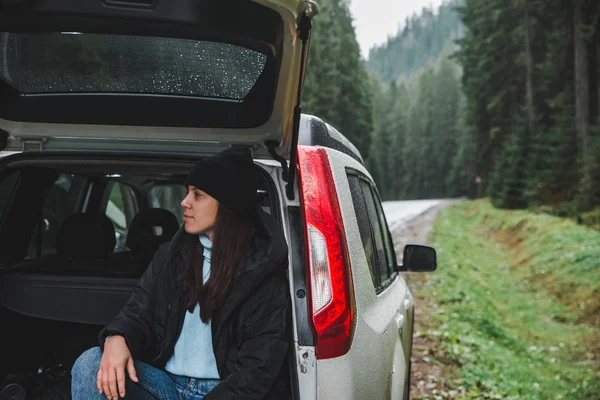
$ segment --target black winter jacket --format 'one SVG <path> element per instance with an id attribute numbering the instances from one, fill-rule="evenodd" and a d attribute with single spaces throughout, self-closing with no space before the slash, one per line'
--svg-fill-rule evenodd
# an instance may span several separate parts
<path id="1" fill-rule="evenodd" d="M 286 272 L 288 250 L 283 234 L 278 224 L 272 217 L 260 210 L 260 228 L 257 232 L 252 256 L 248 257 L 223 304 L 214 311 L 212 317 L 212 333 L 213 349 L 221 382 L 206 396 L 205 400 L 250 399 L 283 399 L 290 398 L 287 363 L 291 340 L 290 335 L 291 321 L 289 296 Z M 182 328 L 186 310 L 182 285 L 177 277 L 189 258 L 191 242 L 198 239 L 197 235 L 188 234 L 181 228 L 173 239 L 159 248 L 148 268 L 134 288 L 133 293 L 123 309 L 99 334 L 99 342 L 102 349 L 107 335 L 123 335 L 133 357 L 162 369 L 173 354 L 175 345 Z"/>

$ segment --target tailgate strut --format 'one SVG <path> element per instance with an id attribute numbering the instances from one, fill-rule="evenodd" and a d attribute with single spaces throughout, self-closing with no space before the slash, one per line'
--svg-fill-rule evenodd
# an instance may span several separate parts
<path id="1" fill-rule="evenodd" d="M 281 164 L 283 171 L 282 178 L 287 182 L 286 187 L 286 193 L 289 200 L 294 200 L 294 184 L 296 175 L 297 151 L 299 136 L 299 129 L 301 113 L 302 108 L 301 104 L 309 47 L 309 42 L 312 26 L 311 18 L 317 14 L 317 7 L 315 3 L 308 1 L 305 10 L 299 20 L 298 27 L 298 35 L 302 43 L 300 66 L 300 70 L 298 82 L 298 88 L 297 101 L 294 109 L 289 168 L 284 157 L 276 153 L 275 149 L 279 144 L 274 141 L 269 141 L 265 143 L 272 158 Z"/>
<path id="2" fill-rule="evenodd" d="M 305 73 L 306 71 L 307 59 L 309 48 L 309 41 L 312 25 L 311 18 L 304 12 L 299 23 L 299 36 L 302 42 L 300 70 L 298 85 L 298 94 L 297 103 L 294 109 L 293 121 L 292 138 L 290 158 L 290 163 L 286 188 L 287 196 L 289 200 L 294 200 L 294 183 L 297 169 L 296 165 L 297 161 L 297 149 L 299 137 L 299 129 L 302 106 L 301 105 Z"/>

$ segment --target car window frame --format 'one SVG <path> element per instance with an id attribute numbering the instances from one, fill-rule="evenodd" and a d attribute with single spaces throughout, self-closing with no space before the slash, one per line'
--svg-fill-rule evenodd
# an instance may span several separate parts
<path id="1" fill-rule="evenodd" d="M 392 285 L 399 273 L 393 267 L 396 262 L 395 250 L 393 246 L 393 242 L 389 230 L 381 204 L 381 199 L 377 190 L 375 183 L 364 174 L 356 169 L 347 168 L 346 172 L 348 180 L 352 176 L 358 178 L 359 183 L 362 182 L 366 184 L 369 190 L 375 204 L 375 210 L 377 218 L 377 222 L 382 232 L 383 245 L 386 246 L 386 237 L 388 238 L 388 242 L 392 247 L 390 252 L 391 256 L 391 260 L 387 261 L 387 252 L 384 248 L 385 261 L 388 271 L 388 278 L 381 282 L 381 275 L 379 271 L 380 264 L 378 251 L 373 251 L 374 262 L 377 263 L 377 275 L 369 265 L 369 270 L 372 276 L 372 279 L 376 293 L 379 295 Z M 376 243 L 374 228 L 371 218 L 368 218 L 369 228 L 374 250 Z M 368 213 L 365 195 L 361 185 L 362 201 L 366 211 Z M 354 198 L 352 198 L 353 204 L 353 209 L 356 213 L 354 202 Z M 385 229 L 381 224 L 385 222 Z M 358 227 L 358 215 L 356 221 Z M 363 243 L 363 251 L 366 256 Z"/>
<path id="2" fill-rule="evenodd" d="M 353 210 L 355 213 L 355 218 L 359 233 L 362 242 L 361 226 L 358 214 L 356 210 L 356 206 L 355 201 L 360 201 L 366 213 L 367 207 L 363 192 L 360 186 L 360 177 L 354 173 L 347 173 L 347 177 L 350 189 L 353 206 Z M 380 278 L 379 273 L 375 273 L 374 269 L 377 264 L 377 257 L 376 252 L 374 249 L 371 253 L 370 259 L 365 249 L 366 245 L 362 243 L 363 254 L 364 254 L 367 261 L 367 266 L 376 292 L 380 286 Z M 354 198 L 352 189 L 351 178 L 356 179 L 360 193 L 360 200 Z M 375 242 L 373 230 L 367 215 L 366 219 L 369 237 L 371 241 L 371 246 L 375 249 Z"/>
<path id="3" fill-rule="evenodd" d="M 376 209 L 380 220 L 380 225 L 383 231 L 382 234 L 383 234 L 384 242 L 387 238 L 387 242 L 390 258 L 388 266 L 389 271 L 389 277 L 385 283 L 388 287 L 395 280 L 398 274 L 396 270 L 397 262 L 393 239 L 391 234 L 385 213 L 383 209 L 381 198 L 377 189 L 374 183 L 369 186 L 376 201 L 375 202 Z"/>
<path id="4" fill-rule="evenodd" d="M 106 214 L 107 207 L 111 199 L 111 195 L 117 186 L 119 189 L 121 199 L 124 203 L 122 205 L 124 209 L 120 210 L 124 213 L 126 227 L 127 229 L 135 217 L 140 210 L 141 206 L 140 196 L 135 187 L 132 186 L 124 182 L 117 180 L 107 182 L 104 189 L 103 198 L 100 212 L 101 211 Z M 124 202 L 130 202 L 127 204 Z M 130 210 L 129 207 L 133 207 Z M 126 192 L 123 191 L 124 188 Z"/>
<path id="5" fill-rule="evenodd" d="M 143 200 L 140 195 L 139 191 L 133 186 L 123 181 L 118 180 L 111 180 L 105 183 L 102 188 L 102 200 L 98 211 L 107 217 L 113 225 L 115 232 L 115 238 L 117 242 L 113 251 L 115 253 L 123 252 L 129 250 L 125 247 L 118 248 L 120 243 L 118 239 L 117 233 L 123 237 L 121 244 L 125 243 L 129 234 L 129 228 L 135 217 L 145 205 Z M 107 214 L 108 205 L 111 199 L 111 194 L 116 187 L 119 187 L 119 191 L 122 201 L 133 201 L 128 204 L 122 203 L 122 210 L 125 220 L 125 227 L 122 227 Z"/>
<path id="6" fill-rule="evenodd" d="M 392 259 L 389 257 L 386 240 L 385 229 L 383 228 L 380 213 L 380 207 L 378 207 L 377 203 L 381 199 L 376 195 L 376 191 L 373 187 L 375 184 L 363 178 L 361 187 L 365 196 L 365 202 L 367 194 L 368 196 L 369 194 L 373 202 L 377 227 L 374 226 L 373 220 L 370 215 L 369 221 L 371 228 L 372 234 L 376 236 L 375 229 L 379 229 L 379 233 L 381 237 L 383 249 L 382 250 L 384 260 L 379 260 L 380 252 L 378 248 L 375 253 L 378 260 L 378 272 L 380 287 L 382 292 L 389 287 L 395 278 L 393 275 L 393 268 L 391 268 Z M 381 280 L 382 274 L 382 270 L 385 270 L 385 279 Z M 375 243 L 377 244 L 377 238 L 374 236 Z M 384 268 L 382 265 L 383 262 Z"/>
<path id="7" fill-rule="evenodd" d="M 73 202 L 73 207 L 69 215 L 75 214 L 83 211 L 86 199 L 90 190 L 92 183 L 89 177 L 75 173 L 65 172 L 60 172 L 58 176 L 49 187 L 40 206 L 35 223 L 33 224 L 27 247 L 26 258 L 31 259 L 35 259 L 48 254 L 56 254 L 56 247 L 55 242 L 49 242 L 54 244 L 54 252 L 43 252 L 43 246 L 47 243 L 48 237 L 45 235 L 42 227 L 45 215 L 44 208 L 48 200 L 52 187 L 56 185 L 61 176 L 66 175 L 71 175 L 71 185 L 67 193 L 69 196 L 73 190 L 77 195 Z M 57 233 L 60 228 L 60 224 L 64 221 L 64 218 L 58 226 Z M 79 182 L 74 180 L 81 178 Z"/>
<path id="8" fill-rule="evenodd" d="M 173 213 L 177 219 L 177 220 L 180 225 L 183 224 L 183 208 L 181 207 L 181 203 L 187 194 L 187 189 L 184 185 L 179 182 L 169 182 L 167 183 L 161 183 L 155 184 L 146 192 L 145 197 L 145 205 L 150 208 L 159 208 L 167 210 Z M 158 197 L 152 194 L 155 189 L 164 188 L 174 188 L 177 187 L 181 187 L 183 190 L 177 209 L 171 209 L 170 207 L 166 207 L 165 204 L 156 204 L 152 201 Z"/>

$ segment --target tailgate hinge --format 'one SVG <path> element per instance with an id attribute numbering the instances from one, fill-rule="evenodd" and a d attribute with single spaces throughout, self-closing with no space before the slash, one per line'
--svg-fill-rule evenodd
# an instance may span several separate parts
<path id="1" fill-rule="evenodd" d="M 49 138 L 47 137 L 29 137 L 25 138 L 21 137 L 14 137 L 22 143 L 22 147 L 21 152 L 38 151 L 44 151 L 44 145 L 48 142 Z"/>
<path id="2" fill-rule="evenodd" d="M 287 160 L 282 156 L 276 153 L 275 148 L 279 146 L 279 143 L 276 141 L 270 140 L 265 142 L 265 146 L 266 145 L 272 158 L 277 161 L 281 164 L 283 170 L 282 175 L 282 179 L 286 182 L 288 182 L 289 176 L 289 169 L 287 164 Z"/>

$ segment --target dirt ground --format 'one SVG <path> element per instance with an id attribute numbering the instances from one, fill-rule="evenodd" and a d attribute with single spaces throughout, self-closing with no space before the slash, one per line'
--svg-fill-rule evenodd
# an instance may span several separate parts
<path id="1" fill-rule="evenodd" d="M 444 359 L 440 349 L 440 339 L 426 334 L 432 326 L 432 318 L 436 305 L 435 300 L 424 295 L 423 288 L 427 286 L 428 275 L 419 273 L 402 273 L 408 284 L 415 299 L 415 323 L 412 355 L 411 386 L 410 398 L 414 400 L 419 399 L 452 398 L 461 397 L 461 393 L 454 393 L 447 384 L 451 380 L 457 378 L 456 367 L 450 363 L 446 364 L 439 361 Z M 402 263 L 402 252 L 405 244 L 427 244 L 429 235 L 432 230 L 435 219 L 440 211 L 455 202 L 449 202 L 432 208 L 406 223 L 398 227 L 392 232 L 398 262 Z"/>

